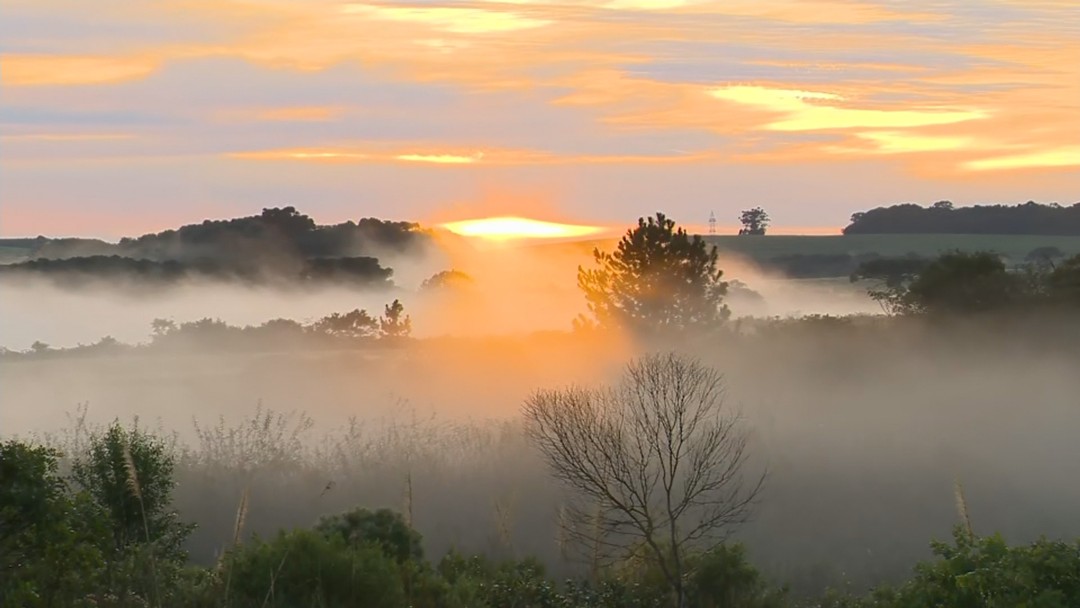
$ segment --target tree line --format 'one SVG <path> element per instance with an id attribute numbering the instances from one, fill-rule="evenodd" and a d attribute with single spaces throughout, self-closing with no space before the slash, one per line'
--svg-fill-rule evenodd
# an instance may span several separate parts
<path id="1" fill-rule="evenodd" d="M 1031 201 L 1016 205 L 979 205 L 964 207 L 956 207 L 949 201 L 940 201 L 926 207 L 911 203 L 905 203 L 858 212 L 851 216 L 849 225 L 842 230 L 844 235 L 865 234 L 976 234 L 999 235 L 1080 235 L 1080 202 L 1066 207 L 1056 203 L 1042 204 Z"/>
<path id="2" fill-rule="evenodd" d="M 287 284 L 340 283 L 370 287 L 389 286 L 392 270 L 381 265 L 377 256 L 387 253 L 405 253 L 427 245 L 431 236 L 415 223 L 365 218 L 333 225 L 319 225 L 310 217 L 289 206 L 264 209 L 260 215 L 223 220 L 211 220 L 132 238 L 125 237 L 115 244 L 93 239 L 25 239 L 18 242 L 30 246 L 28 260 L 0 266 L 0 272 L 16 276 L 43 276 L 69 286 L 101 280 L 120 281 L 131 287 L 158 287 L 188 279 L 208 279 L 246 283 L 282 282 Z"/>
<path id="3" fill-rule="evenodd" d="M 966 252 L 954 251 L 945 253 L 933 260 L 910 258 L 873 260 L 863 263 L 851 277 L 852 281 L 872 281 L 868 294 L 889 314 L 964 315 L 1002 311 L 1035 313 L 1053 310 L 1080 311 L 1080 254 L 1057 262 L 1049 257 L 1015 268 L 1009 268 L 996 253 L 988 252 Z"/>

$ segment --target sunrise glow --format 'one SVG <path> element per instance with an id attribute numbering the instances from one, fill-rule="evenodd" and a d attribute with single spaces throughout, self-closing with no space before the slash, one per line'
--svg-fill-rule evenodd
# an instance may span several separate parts
<path id="1" fill-rule="evenodd" d="M 602 227 L 558 223 L 519 217 L 493 217 L 479 219 L 465 220 L 445 223 L 441 226 L 457 235 L 502 241 L 521 239 L 552 239 L 581 237 L 597 234 L 603 231 Z"/>

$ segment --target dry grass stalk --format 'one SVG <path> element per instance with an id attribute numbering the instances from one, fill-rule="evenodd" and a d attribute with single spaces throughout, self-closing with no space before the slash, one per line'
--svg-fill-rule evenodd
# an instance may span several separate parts
<path id="1" fill-rule="evenodd" d="M 135 462 L 131 450 L 130 439 L 125 439 L 122 446 L 124 462 L 127 477 L 126 484 L 129 490 L 138 500 L 146 545 L 149 551 L 149 556 L 156 603 L 160 606 L 160 597 L 156 572 L 156 562 L 154 554 L 154 547 L 151 541 L 142 490 Z"/>
<path id="2" fill-rule="evenodd" d="M 957 509 L 960 520 L 965 532 L 970 540 L 974 540 L 975 536 L 972 525 L 967 504 L 961 483 L 957 479 L 954 489 Z"/>

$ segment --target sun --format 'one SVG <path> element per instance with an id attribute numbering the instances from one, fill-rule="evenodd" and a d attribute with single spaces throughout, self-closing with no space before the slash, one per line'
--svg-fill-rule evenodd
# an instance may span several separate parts
<path id="1" fill-rule="evenodd" d="M 581 237 L 603 232 L 603 228 L 595 226 L 578 225 L 544 221 L 520 217 L 505 216 L 466 220 L 444 223 L 442 227 L 458 235 L 502 241 L 521 239 L 551 239 Z"/>

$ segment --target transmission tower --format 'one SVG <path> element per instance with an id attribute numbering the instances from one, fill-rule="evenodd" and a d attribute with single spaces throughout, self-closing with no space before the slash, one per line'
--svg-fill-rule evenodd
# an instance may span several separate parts
<path id="1" fill-rule="evenodd" d="M 708 234 L 712 235 L 716 235 L 716 227 L 717 221 L 714 213 L 710 212 L 708 223 Z"/>

